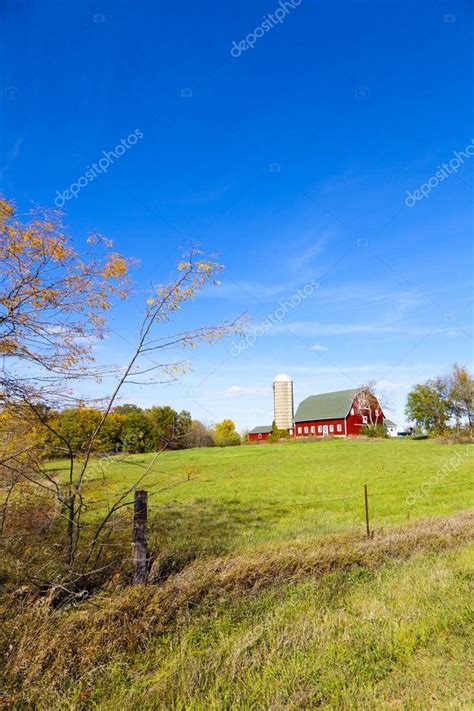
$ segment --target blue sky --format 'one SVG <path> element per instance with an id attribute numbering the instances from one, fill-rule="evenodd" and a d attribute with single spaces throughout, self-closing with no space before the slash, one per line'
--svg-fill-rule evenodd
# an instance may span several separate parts
<path id="1" fill-rule="evenodd" d="M 122 396 L 145 406 L 168 403 L 209 423 L 230 415 L 241 428 L 272 421 L 271 381 L 278 372 L 290 373 L 294 381 L 296 403 L 309 394 L 357 386 L 375 378 L 392 403 L 391 416 L 402 424 L 405 394 L 412 384 L 445 371 L 453 361 L 472 365 L 472 180 L 474 159 L 465 150 L 473 140 L 472 8 L 469 2 L 415 1 L 403 4 L 387 1 L 321 2 L 302 0 L 266 31 L 257 28 L 281 6 L 272 0 L 229 2 L 28 2 L 7 2 L 2 11 L 1 189 L 25 210 L 36 204 L 50 205 L 95 162 L 138 129 L 144 136 L 64 205 L 65 219 L 78 243 L 93 229 L 113 239 L 118 250 L 141 260 L 134 297 L 113 314 L 110 336 L 96 349 L 99 361 L 126 360 L 149 283 L 167 279 L 181 247 L 195 241 L 219 255 L 226 268 L 220 289 L 208 292 L 180 317 L 180 325 L 211 323 L 245 312 L 251 315 L 250 332 L 269 319 L 275 322 L 251 347 L 240 348 L 231 340 L 193 352 L 193 371 L 171 386 L 130 387 Z M 280 302 L 288 302 L 311 283 L 313 292 L 282 315 Z M 407 207 L 406 198 L 425 185 L 426 196 Z M 233 57 L 230 49 L 243 41 L 253 43 Z M 447 163 L 442 181 L 435 174 Z"/>

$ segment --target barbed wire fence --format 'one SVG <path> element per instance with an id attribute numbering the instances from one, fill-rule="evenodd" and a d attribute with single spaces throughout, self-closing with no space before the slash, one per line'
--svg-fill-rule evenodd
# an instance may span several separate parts
<path id="1" fill-rule="evenodd" d="M 108 550 L 120 553 L 120 561 L 132 567 L 131 579 L 134 584 L 142 584 L 147 581 L 151 560 L 157 551 L 150 551 L 148 540 L 150 517 L 165 512 L 170 502 L 156 502 L 155 497 L 190 483 L 216 483 L 236 478 L 221 476 L 211 478 L 188 471 L 186 475 L 167 483 L 154 484 L 138 480 L 141 484 L 129 488 L 126 499 L 117 504 L 117 500 L 112 494 L 88 501 L 86 511 L 91 517 L 98 512 L 107 520 L 101 531 L 101 538 L 97 543 L 100 553 Z M 306 509 L 318 511 L 322 507 L 349 501 L 360 501 L 360 506 L 353 510 L 351 523 L 365 527 L 366 536 L 370 540 L 374 534 L 371 502 L 375 499 L 411 494 L 405 485 L 380 491 L 372 487 L 384 477 L 380 477 L 369 484 L 361 485 L 359 491 L 338 496 L 324 496 L 289 502 L 285 500 L 258 503 L 236 508 L 224 499 L 217 500 L 222 508 L 217 515 L 216 511 L 199 509 L 199 522 L 215 522 L 217 517 L 236 516 L 247 517 L 251 523 L 251 516 L 273 511 L 278 518 L 283 518 L 288 511 Z M 28 545 L 55 554 L 61 552 L 62 544 L 43 538 L 44 529 L 29 534 Z M 128 459 L 123 461 L 127 466 L 145 469 L 147 474 L 171 477 L 176 473 Z M 446 489 L 462 487 L 466 490 L 466 481 L 431 484 L 430 489 Z M 13 523 L 15 518 L 15 507 L 9 500 L 0 502 L 0 516 L 8 521 L 7 506 L 12 507 Z M 32 498 L 38 503 L 47 505 L 51 503 L 51 496 L 37 490 Z M 97 530 L 97 521 L 83 521 L 81 525 L 92 534 Z M 115 534 L 121 534 L 121 540 L 111 540 Z M 187 502 L 181 502 L 185 517 Z M 8 487 L 2 485 L 0 492 L 7 492 Z"/>

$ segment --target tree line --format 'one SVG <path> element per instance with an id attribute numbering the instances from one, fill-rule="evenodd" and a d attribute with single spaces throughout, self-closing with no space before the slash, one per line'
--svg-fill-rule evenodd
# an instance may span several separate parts
<path id="1" fill-rule="evenodd" d="M 240 444 L 240 437 L 236 431 L 232 420 L 224 420 L 211 428 L 199 421 L 193 419 L 188 411 L 183 410 L 179 412 L 169 406 L 155 406 L 144 410 L 133 403 L 115 406 L 106 419 L 94 443 L 93 453 L 97 454 L 157 452 L 163 450 L 177 450 L 198 447 L 229 446 Z M 86 406 L 65 409 L 61 412 L 49 411 L 45 421 L 48 427 L 43 428 L 45 454 L 47 458 L 60 458 L 66 455 L 65 440 L 74 453 L 79 454 L 85 451 L 103 415 L 102 410 Z"/>
<path id="2" fill-rule="evenodd" d="M 243 440 L 236 431 L 235 423 L 230 419 L 225 419 L 212 427 L 192 418 L 187 410 L 177 411 L 169 406 L 159 406 L 143 409 L 134 404 L 122 404 L 114 407 L 104 422 L 94 442 L 93 452 L 97 454 L 126 453 L 143 453 L 200 447 L 229 446 L 239 445 Z M 474 421 L 474 381 L 467 368 L 454 364 L 447 374 L 414 386 L 407 396 L 406 414 L 410 422 L 414 423 L 417 431 L 433 435 L 447 434 L 455 432 L 471 434 Z M 100 409 L 83 406 L 65 409 L 61 412 L 49 411 L 47 417 L 48 429 L 43 429 L 45 453 L 48 458 L 59 458 L 65 455 L 64 441 L 68 442 L 74 453 L 79 454 L 85 450 L 103 415 Z M 276 442 L 285 434 L 274 427 L 271 440 Z"/>

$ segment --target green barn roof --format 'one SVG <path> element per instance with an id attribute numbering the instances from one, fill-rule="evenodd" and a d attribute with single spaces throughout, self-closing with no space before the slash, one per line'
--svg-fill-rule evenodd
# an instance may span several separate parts
<path id="1" fill-rule="evenodd" d="M 249 434 L 262 434 L 271 433 L 272 431 L 272 427 L 271 425 L 269 426 L 258 426 L 250 430 Z"/>
<path id="2" fill-rule="evenodd" d="M 385 419 L 384 421 L 384 425 L 388 427 L 397 427 L 397 424 L 392 421 L 388 419 Z"/>
<path id="3" fill-rule="evenodd" d="M 299 422 L 324 419 L 345 418 L 349 413 L 355 396 L 360 392 L 361 388 L 352 389 L 327 393 L 311 396 L 302 401 L 298 407 L 295 416 L 295 422 Z"/>

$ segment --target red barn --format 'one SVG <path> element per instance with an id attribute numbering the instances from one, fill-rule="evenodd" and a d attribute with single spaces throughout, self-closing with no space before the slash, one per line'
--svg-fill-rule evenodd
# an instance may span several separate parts
<path id="1" fill-rule="evenodd" d="M 338 436 L 357 435 L 361 434 L 363 427 L 368 425 L 372 426 L 383 425 L 384 415 L 375 395 L 365 389 L 357 388 L 311 396 L 302 401 L 297 409 L 294 420 L 294 437 L 323 436 Z"/>
<path id="2" fill-rule="evenodd" d="M 268 440 L 272 431 L 272 426 L 257 426 L 249 432 L 248 437 L 249 441 L 252 442 L 257 441 L 255 442 Z"/>

